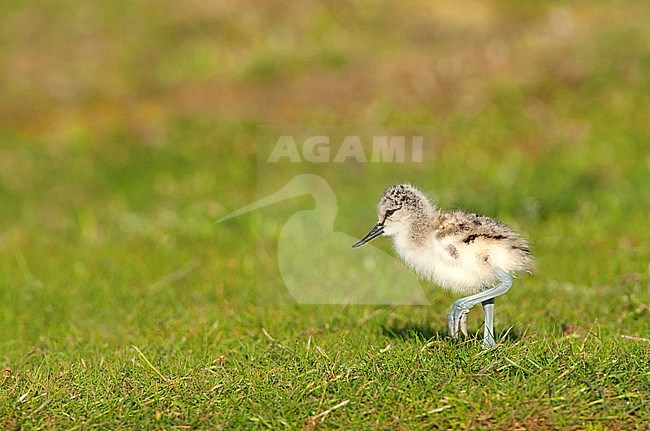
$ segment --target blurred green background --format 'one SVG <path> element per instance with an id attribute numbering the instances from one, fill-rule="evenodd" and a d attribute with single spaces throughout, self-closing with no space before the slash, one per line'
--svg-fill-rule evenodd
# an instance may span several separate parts
<path id="1" fill-rule="evenodd" d="M 570 282 L 612 282 L 615 274 L 602 271 L 614 255 L 626 254 L 615 273 L 647 273 L 647 210 L 650 206 L 648 135 L 650 56 L 646 2 L 626 2 L 624 7 L 605 2 L 537 3 L 522 5 L 512 2 L 411 2 L 289 3 L 189 2 L 177 7 L 158 2 L 114 2 L 110 6 L 56 1 L 39 3 L 15 2 L 2 5 L 0 105 L 0 214 L 2 251 L 8 267 L 17 267 L 15 253 L 33 250 L 43 257 L 57 249 L 104 250 L 135 239 L 171 249 L 185 241 L 222 241 L 212 220 L 253 200 L 276 170 L 263 163 L 272 144 L 292 126 L 308 137 L 310 131 L 370 135 L 376 130 L 397 134 L 427 134 L 424 164 L 300 164 L 293 170 L 323 174 L 338 193 L 340 212 L 336 228 L 356 235 L 367 229 L 377 195 L 391 182 L 412 181 L 433 194 L 443 207 L 462 207 L 515 222 L 536 242 L 540 263 L 554 255 Z M 603 258 L 574 260 L 579 247 L 596 248 Z M 274 188 L 291 177 L 279 172 Z M 209 258 L 223 257 L 216 246 Z M 333 153 L 342 140 L 332 139 Z"/>
<path id="2" fill-rule="evenodd" d="M 62 367 L 80 358 L 137 360 L 129 345 L 150 346 L 172 365 L 189 339 L 198 361 L 214 361 L 242 343 L 252 350 L 264 339 L 258 328 L 277 326 L 275 336 L 291 338 L 307 327 L 331 321 L 328 311 L 292 307 L 277 270 L 276 247 L 283 221 L 298 209 L 314 206 L 307 196 L 218 226 L 216 219 L 283 185 L 294 172 L 267 166 L 259 156 L 287 130 L 346 130 L 366 136 L 379 130 L 394 134 L 427 135 L 424 163 L 316 165 L 303 163 L 291 169 L 322 174 L 337 193 L 339 209 L 335 229 L 359 237 L 374 223 L 376 197 L 390 182 L 411 181 L 432 194 L 443 208 L 464 208 L 503 219 L 530 238 L 537 261 L 536 276 L 526 277 L 496 311 L 503 327 L 512 323 L 524 339 L 583 336 L 596 324 L 612 339 L 649 337 L 650 214 L 650 3 L 644 1 L 500 2 L 358 1 L 347 2 L 119 1 L 104 3 L 47 0 L 3 2 L 0 7 L 0 363 L 12 377 L 29 372 L 46 356 Z M 430 286 L 426 292 L 433 305 L 390 316 L 373 330 L 382 341 L 381 325 L 429 324 L 442 331 L 451 296 Z M 10 426 L 24 425 L 30 409 L 6 403 Z M 6 399 L 17 399 L 22 382 L 4 379 Z M 642 341 L 638 358 L 649 352 Z M 478 314 L 469 324 L 479 326 Z"/>

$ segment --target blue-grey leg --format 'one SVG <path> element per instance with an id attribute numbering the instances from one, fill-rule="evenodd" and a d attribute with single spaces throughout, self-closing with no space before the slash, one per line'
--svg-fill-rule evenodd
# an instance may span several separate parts
<path id="1" fill-rule="evenodd" d="M 484 313 L 484 343 L 485 347 L 490 348 L 495 344 L 494 331 L 494 298 L 492 298 L 482 302 Z"/>
<path id="2" fill-rule="evenodd" d="M 502 295 L 508 292 L 512 286 L 512 278 L 509 273 L 496 269 L 496 275 L 499 281 L 498 284 L 491 288 L 470 296 L 455 301 L 448 319 L 449 330 L 452 337 L 456 338 L 459 331 L 467 336 L 466 317 L 470 309 L 479 303 L 483 303 L 485 316 L 484 343 L 485 347 L 492 347 L 494 344 L 493 318 L 494 314 L 494 298 Z"/>

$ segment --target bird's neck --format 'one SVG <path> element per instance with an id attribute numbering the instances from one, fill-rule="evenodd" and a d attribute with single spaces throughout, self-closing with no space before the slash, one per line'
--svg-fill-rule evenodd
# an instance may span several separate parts
<path id="1" fill-rule="evenodd" d="M 400 250 L 416 250 L 426 245 L 431 229 L 432 218 L 427 214 L 424 213 L 415 215 L 411 218 L 405 228 L 398 231 L 393 235 L 393 239 L 395 247 Z"/>
<path id="2" fill-rule="evenodd" d="M 420 247 L 425 245 L 431 231 L 431 227 L 432 219 L 429 214 L 423 214 L 420 216 L 415 218 L 411 221 L 410 228 L 408 234 L 408 239 L 411 244 L 415 246 Z"/>

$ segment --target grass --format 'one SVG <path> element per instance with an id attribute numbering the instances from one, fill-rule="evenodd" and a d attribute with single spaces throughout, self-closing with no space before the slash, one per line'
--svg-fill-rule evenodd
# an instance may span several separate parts
<path id="1" fill-rule="evenodd" d="M 650 58 L 646 3 L 629 1 L 623 7 L 605 2 L 552 3 L 526 6 L 511 2 L 446 7 L 425 3 L 336 6 L 292 4 L 289 9 L 224 3 L 212 9 L 197 1 L 178 13 L 157 3 L 113 4 L 101 8 L 71 3 L 64 12 L 56 2 L 4 5 L 0 52 L 3 63 L 0 110 L 0 429 L 502 429 L 643 430 L 650 424 L 650 226 L 650 137 L 648 92 Z M 481 312 L 469 313 L 470 338 L 449 340 L 444 324 L 453 296 L 423 283 L 430 306 L 327 306 L 295 304 L 278 270 L 277 248 L 280 229 L 295 211 L 313 208 L 314 202 L 303 196 L 217 225 L 219 217 L 279 188 L 299 172 L 314 172 L 327 180 L 339 199 L 335 230 L 357 237 L 372 227 L 376 197 L 390 182 L 411 181 L 433 194 L 442 207 L 458 207 L 500 218 L 530 237 L 537 264 L 535 274 L 519 277 L 512 291 L 496 304 L 496 326 L 501 339 L 497 349 L 481 349 Z M 427 136 L 424 163 L 267 164 L 264 156 L 280 134 L 357 134 L 366 139 L 379 129 L 398 134 L 421 133 Z M 338 271 L 350 271 L 358 262 L 344 262 Z M 376 244 L 389 252 L 387 240 Z"/>

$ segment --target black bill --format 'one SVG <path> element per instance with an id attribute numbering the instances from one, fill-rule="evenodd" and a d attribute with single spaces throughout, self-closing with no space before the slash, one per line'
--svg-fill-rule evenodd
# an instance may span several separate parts
<path id="1" fill-rule="evenodd" d="M 356 248 L 357 248 L 365 244 L 375 238 L 383 234 L 383 229 L 384 227 L 382 223 L 378 223 L 378 224 L 374 226 L 370 232 L 363 238 L 351 247 Z"/>

